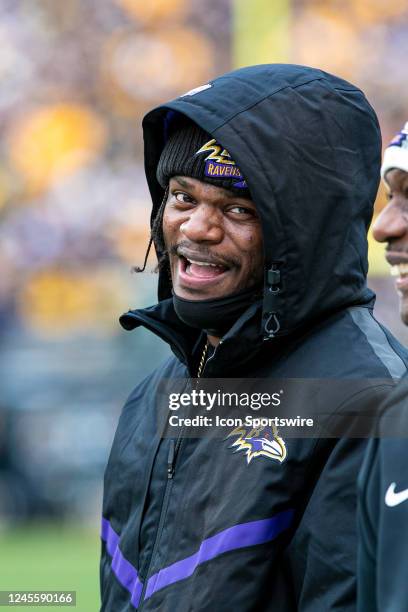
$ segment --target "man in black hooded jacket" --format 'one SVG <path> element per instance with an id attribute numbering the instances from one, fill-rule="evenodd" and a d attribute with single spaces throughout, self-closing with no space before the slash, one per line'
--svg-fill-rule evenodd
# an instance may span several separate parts
<path id="1" fill-rule="evenodd" d="M 154 408 L 163 379 L 213 378 L 326 380 L 324 403 L 328 416 L 367 411 L 372 403 L 385 395 L 406 369 L 403 349 L 372 316 L 374 295 L 367 287 L 367 234 L 378 184 L 381 139 L 376 115 L 360 90 L 341 79 L 315 69 L 289 65 L 265 65 L 241 69 L 225 75 L 152 111 L 143 119 L 146 173 L 153 201 L 152 222 L 153 236 L 160 265 L 158 305 L 126 314 L 120 320 L 126 330 L 143 325 L 169 343 L 175 355 L 159 367 L 132 392 L 122 412 L 105 475 L 102 532 L 101 588 L 102 610 L 115 612 L 134 610 L 170 612 L 209 611 L 355 611 L 356 503 L 356 478 L 365 446 L 364 440 L 351 437 L 284 438 L 245 430 L 236 446 L 230 439 L 163 437 L 158 429 Z"/>

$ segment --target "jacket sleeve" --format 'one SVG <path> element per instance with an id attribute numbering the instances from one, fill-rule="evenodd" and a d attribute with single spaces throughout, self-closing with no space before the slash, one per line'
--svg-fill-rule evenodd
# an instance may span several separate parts
<path id="1" fill-rule="evenodd" d="M 298 612 L 356 612 L 357 601 L 357 478 L 363 462 L 368 440 L 354 437 L 359 429 L 357 421 L 359 415 L 372 415 L 373 410 L 378 410 L 379 402 L 389 393 L 391 385 L 384 385 L 367 389 L 351 398 L 336 412 L 339 421 L 344 418 L 345 428 L 341 429 L 347 434 L 336 440 L 322 439 L 318 441 L 321 446 L 332 444 L 332 449 L 320 473 L 313 490 L 305 506 L 293 539 L 287 551 L 290 570 L 297 595 Z"/>
<path id="2" fill-rule="evenodd" d="M 337 442 L 319 478 L 301 519 L 288 551 L 291 573 L 298 596 L 298 610 L 302 612 L 329 612 L 334 611 L 351 612 L 356 610 L 356 545 L 357 537 L 356 526 L 357 478 L 366 446 L 366 441 L 359 439 L 344 439 Z"/>

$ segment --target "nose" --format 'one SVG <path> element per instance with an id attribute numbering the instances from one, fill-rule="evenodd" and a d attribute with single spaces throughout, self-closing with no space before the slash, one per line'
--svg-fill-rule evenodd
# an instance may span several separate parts
<path id="1" fill-rule="evenodd" d="M 188 219 L 183 222 L 180 226 L 180 230 L 186 238 L 193 242 L 202 243 L 200 242 L 220 243 L 224 236 L 224 231 L 221 211 L 216 210 L 212 207 L 203 205 L 197 205 L 189 214 Z"/>
<path id="2" fill-rule="evenodd" d="M 390 201 L 377 218 L 372 227 L 372 234 L 376 241 L 381 242 L 386 242 L 403 237 L 408 232 L 408 218 L 402 211 L 401 207 L 397 206 L 395 202 Z"/>

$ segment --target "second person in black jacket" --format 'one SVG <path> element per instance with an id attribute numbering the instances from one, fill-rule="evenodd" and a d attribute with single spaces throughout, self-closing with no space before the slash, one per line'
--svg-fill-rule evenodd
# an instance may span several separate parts
<path id="1" fill-rule="evenodd" d="M 406 612 L 408 608 L 408 583 L 407 576 L 408 554 L 408 378 L 406 374 L 398 386 L 389 396 L 380 408 L 382 415 L 375 438 L 369 444 L 360 477 L 359 535 L 360 539 L 359 570 L 359 612 Z M 400 312 L 403 322 L 408 325 L 408 121 L 385 150 L 381 172 L 388 194 L 388 202 L 372 227 L 375 240 L 386 244 L 386 257 L 395 280 L 400 302 Z"/>

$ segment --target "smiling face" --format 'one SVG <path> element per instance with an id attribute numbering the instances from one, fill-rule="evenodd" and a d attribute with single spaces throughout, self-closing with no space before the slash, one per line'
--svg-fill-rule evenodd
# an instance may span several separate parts
<path id="1" fill-rule="evenodd" d="M 391 169 L 386 174 L 385 179 L 388 189 L 388 203 L 376 220 L 373 226 L 373 236 L 379 242 L 387 242 L 386 259 L 391 266 L 391 273 L 396 279 L 396 288 L 400 298 L 400 312 L 403 322 L 408 325 L 408 173 L 398 169 Z"/>
<path id="2" fill-rule="evenodd" d="M 173 288 L 176 295 L 185 299 L 200 300 L 225 297 L 260 283 L 263 278 L 263 249 L 261 224 L 252 200 L 236 196 L 233 192 L 193 178 L 177 176 L 170 179 L 168 197 L 163 216 L 163 236 L 169 255 Z"/>

